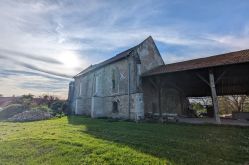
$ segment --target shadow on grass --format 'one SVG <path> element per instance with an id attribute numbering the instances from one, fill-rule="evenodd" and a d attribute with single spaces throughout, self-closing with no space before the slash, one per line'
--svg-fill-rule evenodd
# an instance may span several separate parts
<path id="1" fill-rule="evenodd" d="M 209 125 L 195 126 L 197 125 L 173 124 L 138 123 L 119 121 L 114 122 L 108 119 L 92 119 L 87 117 L 75 116 L 68 117 L 68 123 L 76 125 L 84 125 L 88 128 L 84 132 L 96 138 L 114 142 L 134 149 L 138 151 L 180 164 L 242 164 L 249 160 L 249 150 L 248 152 L 249 145 L 248 141 L 249 137 L 249 128 L 231 127 L 220 127 Z"/>

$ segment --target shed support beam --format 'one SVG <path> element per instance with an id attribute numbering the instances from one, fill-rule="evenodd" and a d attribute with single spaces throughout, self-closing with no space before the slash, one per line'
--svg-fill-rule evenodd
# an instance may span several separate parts
<path id="1" fill-rule="evenodd" d="M 198 77 L 199 78 L 209 86 L 210 86 L 210 84 L 204 77 L 197 73 L 196 74 Z"/>
<path id="2" fill-rule="evenodd" d="M 226 74 L 227 70 L 225 70 L 225 72 L 224 70 L 220 76 L 219 76 L 215 82 L 216 85 L 221 79 L 222 79 L 225 74 Z"/>
<path id="3" fill-rule="evenodd" d="M 157 89 L 157 85 L 156 84 L 153 80 L 154 79 L 149 78 L 149 81 L 155 89 Z"/>
<path id="4" fill-rule="evenodd" d="M 211 91 L 212 97 L 213 106 L 214 110 L 214 116 L 217 124 L 220 124 L 221 123 L 219 115 L 218 101 L 217 97 L 215 84 L 213 71 L 211 70 L 209 70 L 209 78 Z"/>
<path id="5" fill-rule="evenodd" d="M 161 103 L 161 88 L 158 88 L 158 106 L 160 118 L 162 117 Z"/>
<path id="6" fill-rule="evenodd" d="M 162 118 L 162 114 L 161 103 L 161 94 L 162 82 L 160 78 L 161 77 L 156 77 L 156 81 L 158 96 L 158 107 L 160 118 Z"/>

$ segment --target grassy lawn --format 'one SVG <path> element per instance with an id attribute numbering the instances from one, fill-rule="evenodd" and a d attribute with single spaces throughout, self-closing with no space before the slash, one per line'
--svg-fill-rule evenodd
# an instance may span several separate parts
<path id="1" fill-rule="evenodd" d="M 188 164 L 192 165 L 197 164 L 243 164 L 249 161 L 249 128 L 206 125 L 199 126 L 179 124 L 160 124 L 121 122 L 111 122 L 105 119 L 93 119 L 74 116 L 69 118 L 65 117 L 57 119 L 36 122 L 20 123 L 0 122 L 0 164 L 61 164 L 142 164 Z"/>

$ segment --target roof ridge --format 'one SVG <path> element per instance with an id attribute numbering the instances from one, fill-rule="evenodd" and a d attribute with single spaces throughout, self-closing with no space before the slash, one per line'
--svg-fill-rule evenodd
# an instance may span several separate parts
<path id="1" fill-rule="evenodd" d="M 242 50 L 236 51 L 220 54 L 211 56 L 189 60 L 178 62 L 168 64 L 160 66 L 147 72 L 142 75 L 144 76 L 148 76 L 166 73 L 170 73 L 174 72 L 190 70 L 196 69 L 200 69 L 214 67 L 228 65 L 243 63 L 248 63 L 249 61 L 249 49 L 246 49 Z"/>
<path id="2" fill-rule="evenodd" d="M 124 58 L 128 56 L 129 56 L 130 52 L 134 50 L 148 40 L 152 39 L 154 41 L 152 37 L 150 36 L 148 37 L 138 44 L 130 48 L 119 53 L 114 56 L 103 61 L 96 64 L 92 64 L 88 67 L 83 70 L 74 76 L 75 77 L 82 75 L 94 70 L 102 67 L 106 65 Z M 97 66 L 91 70 L 87 71 L 87 69 L 89 69 L 94 66 Z"/>

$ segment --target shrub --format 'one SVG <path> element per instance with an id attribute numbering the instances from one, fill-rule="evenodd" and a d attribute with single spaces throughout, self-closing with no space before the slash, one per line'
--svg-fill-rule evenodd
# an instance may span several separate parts
<path id="1" fill-rule="evenodd" d="M 32 109 L 32 110 L 36 110 L 45 112 L 52 113 L 52 109 L 50 108 L 46 105 L 40 105 L 38 106 L 37 106 L 33 108 Z"/>
<path id="2" fill-rule="evenodd" d="M 18 99 L 14 102 L 17 102 L 15 103 L 22 104 L 26 110 L 30 110 L 33 104 L 34 99 L 34 95 L 30 94 L 26 95 L 23 95 Z"/>
<path id="3" fill-rule="evenodd" d="M 60 118 L 65 116 L 66 115 L 62 112 L 63 113 L 57 114 L 55 116 L 56 118 Z"/>
<path id="4" fill-rule="evenodd" d="M 63 109 L 64 101 L 57 100 L 59 101 L 56 101 L 52 103 L 50 108 L 52 109 L 52 113 L 55 117 L 58 113 L 60 116 L 63 112 Z"/>
<path id="5" fill-rule="evenodd" d="M 23 105 L 19 104 L 13 104 L 9 105 L 5 107 L 4 107 L 2 111 L 0 111 L 0 120 L 4 120 L 9 118 L 17 114 L 25 111 L 25 109 Z"/>

